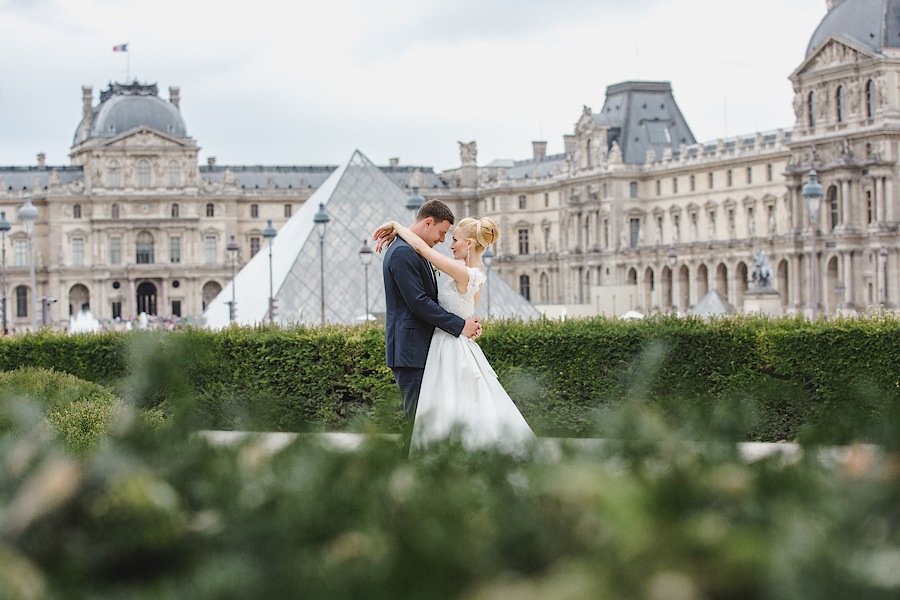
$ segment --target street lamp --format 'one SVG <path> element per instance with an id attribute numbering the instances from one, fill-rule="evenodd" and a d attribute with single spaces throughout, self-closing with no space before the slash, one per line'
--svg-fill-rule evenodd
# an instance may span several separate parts
<path id="1" fill-rule="evenodd" d="M 269 306 L 268 314 L 270 325 L 274 322 L 273 308 L 274 308 L 273 286 L 272 265 L 272 248 L 275 237 L 278 233 L 272 225 L 272 220 L 268 219 L 267 227 L 263 231 L 263 236 L 268 241 L 269 255 Z"/>
<path id="2" fill-rule="evenodd" d="M 229 307 L 229 318 L 232 323 L 234 321 L 236 312 L 236 291 L 235 274 L 236 258 L 239 247 L 235 239 L 235 235 L 231 235 L 229 241 L 226 245 L 226 249 L 230 256 L 231 260 L 231 274 L 232 298 Z"/>
<path id="3" fill-rule="evenodd" d="M 882 247 L 879 252 L 879 255 L 881 259 L 883 272 L 882 281 L 883 292 L 882 293 L 882 304 L 886 307 L 888 304 L 888 258 L 889 252 L 886 247 Z"/>
<path id="4" fill-rule="evenodd" d="M 490 305 L 490 270 L 495 256 L 489 245 L 483 253 L 482 258 L 484 264 L 486 268 L 487 308 L 487 316 L 490 317 L 491 308 Z"/>
<path id="5" fill-rule="evenodd" d="M 812 291 L 811 293 L 812 315 L 813 320 L 817 319 L 818 309 L 818 260 L 816 250 L 816 236 L 820 206 L 821 201 L 823 197 L 823 187 L 817 180 L 817 174 L 815 170 L 810 170 L 808 176 L 808 182 L 802 186 L 802 196 L 806 199 L 808 208 L 811 230 L 811 253 L 810 262 Z"/>
<path id="6" fill-rule="evenodd" d="M 364 268 L 365 302 L 365 319 L 367 323 L 369 319 L 369 307 L 368 284 L 368 268 L 372 261 L 373 257 L 373 253 L 372 249 L 368 247 L 367 240 L 364 240 L 363 245 L 359 252 L 359 257 Z"/>
<path id="7" fill-rule="evenodd" d="M 330 219 L 324 208 L 324 203 L 319 203 L 319 210 L 314 217 L 314 223 L 320 239 L 320 269 L 321 323 L 325 324 L 325 298 L 324 275 L 324 239 L 326 231 L 326 227 Z"/>
<path id="8" fill-rule="evenodd" d="M 38 210 L 32 203 L 31 196 L 26 196 L 24 204 L 18 210 L 18 219 L 23 222 L 27 233 L 29 257 L 31 287 L 32 297 L 32 329 L 35 333 L 38 328 L 38 303 L 36 285 L 33 245 L 33 234 L 34 226 L 39 214 Z"/>
<path id="9" fill-rule="evenodd" d="M 10 230 L 11 226 L 6 217 L 5 211 L 0 211 L 0 236 L 2 236 L 2 334 L 6 335 L 8 331 L 7 324 L 7 276 L 6 253 L 6 233 Z"/>
<path id="10" fill-rule="evenodd" d="M 419 188 L 417 185 L 412 188 L 413 192 L 406 202 L 406 208 L 411 211 L 414 220 L 418 212 L 418 211 L 424 203 L 424 199 L 419 193 Z"/>
<path id="11" fill-rule="evenodd" d="M 669 249 L 667 255 L 667 263 L 670 269 L 669 278 L 670 278 L 669 285 L 670 305 L 675 309 L 675 301 L 674 287 L 675 277 L 674 270 L 677 263 L 677 253 L 673 244 Z"/>

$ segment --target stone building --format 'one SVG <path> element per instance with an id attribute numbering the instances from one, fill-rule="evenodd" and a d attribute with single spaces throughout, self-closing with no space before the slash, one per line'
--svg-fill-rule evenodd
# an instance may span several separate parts
<path id="1" fill-rule="evenodd" d="M 416 184 L 426 197 L 446 200 L 458 215 L 489 215 L 503 228 L 493 267 L 505 281 L 549 315 L 686 311 L 713 289 L 739 310 L 744 310 L 748 276 L 757 249 L 770 261 L 782 312 L 857 312 L 895 305 L 900 297 L 898 137 L 900 130 L 900 0 L 826 0 L 827 13 L 810 39 L 805 58 L 792 74 L 795 122 L 786 129 L 697 143 L 678 107 L 669 82 L 628 81 L 609 86 L 599 112 L 585 106 L 560 154 L 548 155 L 546 141 L 534 141 L 530 158 L 479 163 L 475 141 L 460 145 L 460 167 L 438 174 L 428 167 L 403 166 L 394 160 L 380 168 L 407 193 Z M 9 220 L 9 316 L 12 327 L 28 327 L 32 313 L 25 230 L 14 215 L 28 195 L 41 212 L 34 234 L 38 297 L 57 297 L 50 316 L 60 322 L 86 302 L 100 318 L 139 314 L 198 315 L 230 280 L 231 258 L 225 247 L 234 235 L 238 268 L 265 244 L 262 233 L 269 218 L 277 228 L 310 197 L 336 166 L 275 167 L 198 165 L 198 144 L 189 136 L 179 110 L 179 89 L 169 88 L 169 100 L 160 99 L 155 85 L 111 84 L 94 106 L 91 88 L 83 88 L 84 114 L 73 141 L 70 165 L 51 167 L 39 155 L 37 167 L 0 167 L 0 206 Z M 802 187 L 815 169 L 824 193 L 814 239 Z"/>

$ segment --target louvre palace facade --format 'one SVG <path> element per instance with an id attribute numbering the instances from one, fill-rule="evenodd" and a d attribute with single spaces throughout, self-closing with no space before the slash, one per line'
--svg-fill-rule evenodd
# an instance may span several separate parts
<path id="1" fill-rule="evenodd" d="M 822 21 L 810 39 L 805 59 L 792 74 L 795 122 L 785 129 L 705 142 L 695 140 L 667 82 L 628 81 L 608 86 L 602 108 L 584 107 L 560 154 L 547 155 L 545 141 L 534 141 L 528 159 L 478 162 L 476 141 L 460 145 L 460 167 L 442 172 L 393 160 L 379 168 L 405 192 L 446 201 L 458 215 L 491 215 L 503 228 L 492 269 L 547 315 L 687 311 L 713 289 L 739 310 L 745 310 L 753 255 L 759 250 L 769 262 L 781 312 L 855 313 L 895 306 L 900 298 L 900 187 L 898 181 L 900 110 L 900 0 L 827 0 Z M 12 227 L 6 234 L 9 326 L 29 330 L 36 298 L 56 298 L 48 307 L 49 321 L 60 324 L 86 303 L 100 319 L 147 314 L 197 316 L 230 281 L 233 266 L 239 269 L 267 244 L 263 234 L 269 220 L 279 230 L 337 167 L 333 166 L 220 166 L 212 159 L 199 165 L 197 142 L 189 137 L 179 109 L 180 89 L 171 87 L 168 100 L 161 98 L 155 84 L 110 84 L 95 105 L 92 87 L 82 88 L 83 119 L 76 129 L 68 166 L 47 166 L 41 155 L 33 166 L 0 167 L 0 205 Z M 39 211 L 33 234 L 37 295 L 31 295 L 27 231 L 15 215 L 28 197 Z M 824 190 L 814 235 L 802 189 L 814 169 Z M 233 238 L 237 252 L 225 250 Z"/>

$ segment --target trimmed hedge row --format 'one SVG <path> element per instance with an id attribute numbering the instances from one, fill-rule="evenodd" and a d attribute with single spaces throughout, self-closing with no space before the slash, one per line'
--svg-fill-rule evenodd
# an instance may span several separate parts
<path id="1" fill-rule="evenodd" d="M 829 443 L 885 437 L 885 414 L 900 402 L 900 319 L 882 317 L 811 322 L 801 318 L 734 317 L 709 320 L 667 317 L 627 322 L 602 318 L 569 321 L 489 322 L 479 342 L 506 387 L 540 435 L 597 435 L 607 409 L 630 397 L 656 405 L 667 414 L 730 412 L 734 437 L 768 442 L 799 437 Z M 42 334 L 0 339 L 0 371 L 28 365 L 52 368 L 109 386 L 141 406 L 175 410 L 175 403 L 193 402 L 206 427 L 300 431 L 311 429 L 397 429 L 402 419 L 398 392 L 383 358 L 383 327 L 369 324 L 357 326 L 296 327 L 291 329 L 234 327 L 218 332 L 190 330 L 184 332 L 81 335 Z M 701 426 L 693 437 L 705 437 Z"/>

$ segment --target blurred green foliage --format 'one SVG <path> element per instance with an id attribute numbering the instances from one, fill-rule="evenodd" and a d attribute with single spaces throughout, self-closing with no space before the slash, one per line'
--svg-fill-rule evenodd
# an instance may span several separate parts
<path id="1" fill-rule="evenodd" d="M 711 319 L 663 317 L 634 321 L 598 318 L 532 322 L 490 321 L 479 341 L 499 377 L 536 431 L 545 436 L 593 436 L 609 411 L 636 394 L 674 418 L 686 410 L 721 412 L 742 407 L 728 428 L 737 439 L 758 441 L 805 440 L 828 444 L 889 438 L 893 427 L 886 415 L 895 414 L 900 398 L 900 319 L 888 316 L 811 322 L 803 318 L 738 317 Z M 203 427 L 219 429 L 294 431 L 329 430 L 398 431 L 403 422 L 398 391 L 384 362 L 383 326 L 368 324 L 357 326 L 228 328 L 221 331 L 147 332 L 69 336 L 51 333 L 0 338 L 0 369 L 10 370 L 25 365 L 47 367 L 105 385 L 145 409 L 155 407 L 167 413 L 187 395 Z M 706 437 L 706 431 L 694 431 L 694 438 Z"/>
<path id="2" fill-rule="evenodd" d="M 735 443 L 760 417 L 751 393 L 723 393 L 716 402 L 690 401 L 693 390 L 674 390 L 678 407 L 665 401 L 657 380 L 669 365 L 672 342 L 658 335 L 651 344 L 636 341 L 634 359 L 609 370 L 620 392 L 593 423 L 598 442 L 563 441 L 559 455 L 549 450 L 523 461 L 492 453 L 465 453 L 451 441 L 414 460 L 402 457 L 397 439 L 373 435 L 356 451 L 331 450 L 316 435 L 300 434 L 292 444 L 276 452 L 258 435 L 224 447 L 197 433 L 209 419 L 194 393 L 201 364 L 218 369 L 213 334 L 131 336 L 122 352 L 135 368 L 117 383 L 125 398 L 122 409 L 90 452 L 73 452 L 61 437 L 46 437 L 46 410 L 102 391 L 73 377 L 38 369 L 2 375 L 18 379 L 19 391 L 0 402 L 0 598 L 1 599 L 243 599 L 247 598 L 502 599 L 630 598 L 637 600 L 697 600 L 894 599 L 900 594 L 900 416 L 872 398 L 874 411 L 822 411 L 817 425 L 824 434 L 804 436 L 802 453 L 747 460 Z M 837 451 L 817 443 L 834 431 L 849 432 L 854 439 L 877 437 L 878 445 L 852 444 Z M 308 352 L 347 352 L 341 331 Z M 162 409 L 168 417 L 149 428 L 138 407 Z M 280 335 L 266 343 L 276 352 L 294 353 Z M 314 367 L 335 377 L 339 366 Z"/>

